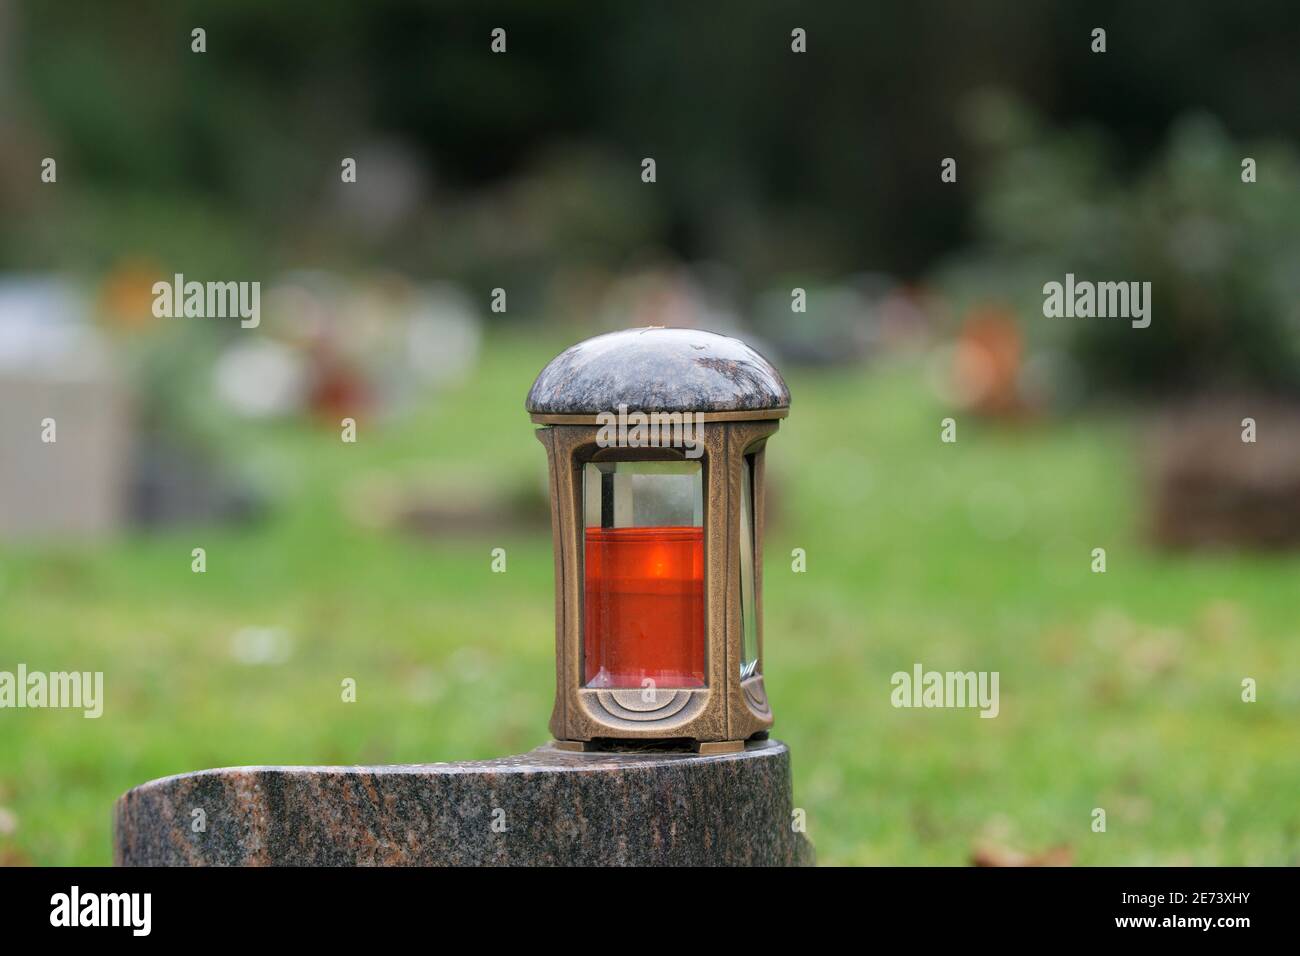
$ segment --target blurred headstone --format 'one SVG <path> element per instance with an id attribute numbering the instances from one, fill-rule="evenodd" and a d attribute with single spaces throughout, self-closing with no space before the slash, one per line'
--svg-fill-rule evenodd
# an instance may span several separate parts
<path id="1" fill-rule="evenodd" d="M 1273 549 L 1300 547 L 1300 406 L 1264 399 L 1222 398 L 1186 406 L 1168 414 L 1156 427 L 1148 444 L 1147 481 L 1150 528 L 1157 543 L 1169 548 L 1226 547 Z M 1254 441 L 1243 440 L 1250 435 L 1244 419 L 1253 421 Z"/>
<path id="2" fill-rule="evenodd" d="M 88 322 L 86 304 L 71 284 L 57 279 L 32 278 L 0 280 L 0 538 L 58 535 L 90 536 L 118 530 L 126 516 L 132 437 L 128 401 L 97 330 Z"/>

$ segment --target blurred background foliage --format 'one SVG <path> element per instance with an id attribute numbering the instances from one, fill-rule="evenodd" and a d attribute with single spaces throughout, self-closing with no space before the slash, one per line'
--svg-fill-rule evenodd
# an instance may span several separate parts
<path id="1" fill-rule="evenodd" d="M 1092 387 L 1150 394 L 1210 387 L 1295 391 L 1300 381 L 1300 169 L 1295 149 L 1284 141 L 1247 145 L 1233 142 L 1222 122 L 1206 112 L 1190 112 L 1177 119 L 1145 165 L 1126 171 L 1117 163 L 1113 134 L 1088 125 L 1053 131 L 1019 101 L 996 92 L 970 97 L 966 126 L 984 159 L 973 216 L 978 239 L 948 267 L 958 298 L 999 296 L 1015 303 L 1024 315 L 1042 307 L 1042 289 L 1028 277 L 1047 276 L 1151 281 L 1154 292 L 1152 308 L 1163 319 L 1136 336 L 1125 321 L 1037 322 L 1037 330 L 1072 345 Z M 1243 162 L 1247 157 L 1268 174 L 1243 189 Z"/>
<path id="2" fill-rule="evenodd" d="M 38 232 L 4 230 L 8 261 L 100 267 L 122 247 L 222 268 L 373 263 L 450 273 L 518 269 L 538 285 L 558 260 L 621 266 L 631 252 L 660 245 L 689 260 L 716 258 L 760 286 L 779 274 L 809 271 L 831 277 L 870 266 L 909 278 L 924 276 L 936 258 L 971 239 L 976 165 L 966 166 L 972 138 L 1019 136 L 1022 150 L 1034 129 L 989 129 L 957 108 L 983 87 L 1013 90 L 1050 126 L 1105 128 L 1110 167 L 1085 154 L 1058 162 L 1086 136 L 1047 145 L 1055 168 L 1035 171 L 1067 191 L 1080 174 L 1134 179 L 1166 143 L 1171 124 L 1189 110 L 1216 115 L 1232 140 L 1291 137 L 1300 106 L 1294 5 L 1278 0 L 1252 5 L 1249 15 L 1209 2 L 972 5 L 945 0 L 889 7 L 829 3 L 805 10 L 788 3 L 669 4 L 652 10 L 624 3 L 473 2 L 332 4 L 231 2 L 19 3 L 6 0 L 6 199 L 41 203 Z M 386 206 L 340 193 L 333 156 L 354 155 L 366 146 L 375 151 L 361 183 L 386 175 L 405 202 Z M 23 171 L 38 156 L 58 154 L 69 171 L 56 197 L 35 193 Z M 657 158 L 662 174 L 652 198 L 627 171 L 648 154 Z M 951 154 L 964 162 L 955 187 L 938 182 L 938 159 Z M 811 55 L 789 55 L 789 31 L 796 22 L 809 32 Z M 1110 51 L 1093 55 L 1085 38 L 1096 24 L 1109 29 Z M 483 37 L 508 23 L 509 54 L 493 55 Z M 186 39 L 195 24 L 208 30 L 209 53 L 192 55 Z"/>
<path id="3" fill-rule="evenodd" d="M 0 862 L 108 862 L 111 800 L 149 777 L 225 764 L 410 762 L 488 757 L 541 743 L 553 685 L 550 551 L 543 456 L 521 406 L 532 376 L 558 349 L 604 329 L 645 324 L 692 325 L 745 335 L 789 372 L 795 410 L 773 442 L 765 662 L 780 735 L 795 751 L 796 793 L 823 861 L 902 864 L 1043 857 L 1087 863 L 1300 863 L 1296 538 L 1261 533 L 1299 527 L 1300 224 L 1300 12 L 1293 3 L 858 3 L 376 2 L 0 2 L 0 668 L 105 670 L 108 702 L 99 722 L 61 711 L 0 712 Z M 912 666 L 1002 671 L 1002 716 L 893 710 L 888 676 Z M 261 280 L 263 324 L 154 318 L 150 285 L 179 272 L 194 280 Z M 1042 318 L 1042 285 L 1064 277 L 1153 282 L 1153 324 Z M 1201 398 L 1157 466 L 1147 420 Z M 33 453 L 31 424 L 61 401 L 59 449 Z M 1242 414 L 1228 394 L 1262 419 L 1259 452 L 1237 440 Z M 1091 548 L 1110 549 L 1108 573 L 1088 574 Z M 341 677 L 358 678 L 358 704 L 338 703 Z M 361 422 L 356 446 L 337 440 L 344 415 Z M 1096 805 L 1112 813 L 1107 835 L 1087 830 Z M 937 441 L 943 417 L 959 419 L 958 444 Z M 1260 679 L 1259 703 L 1239 702 L 1244 676 Z M 191 548 L 208 548 L 209 572 L 190 573 Z M 808 551 L 808 574 L 788 573 L 793 547 Z M 489 573 L 495 546 L 508 548 L 509 573 Z M 75 457 L 88 434 L 104 439 L 97 458 Z M 807 29 L 808 54 L 789 52 L 793 27 Z M 507 28 L 508 54 L 490 52 L 489 32 Z M 57 185 L 38 178 L 45 156 L 58 159 Z M 1094 26 L 1107 28 L 1107 53 L 1089 51 Z M 357 183 L 340 183 L 342 158 L 357 159 Z M 940 182 L 942 158 L 958 159 L 957 182 Z M 193 27 L 206 29 L 207 53 L 189 51 Z M 1241 182 L 1244 156 L 1258 161 L 1258 182 Z M 807 290 L 807 312 L 791 312 L 792 288 Z M 653 186 L 639 179 L 645 156 L 658 162 Z"/>

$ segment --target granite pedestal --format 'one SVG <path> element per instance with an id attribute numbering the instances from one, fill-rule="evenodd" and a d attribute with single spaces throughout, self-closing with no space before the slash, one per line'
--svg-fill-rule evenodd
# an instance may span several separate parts
<path id="1" fill-rule="evenodd" d="M 812 845 L 793 828 L 790 759 L 786 745 L 771 740 L 749 743 L 741 753 L 707 756 L 688 753 L 573 753 L 547 745 L 521 755 L 486 761 L 367 767 L 248 767 L 199 771 L 156 780 L 129 790 L 115 807 L 114 858 L 117 865 L 668 865 L 811 865 Z"/>

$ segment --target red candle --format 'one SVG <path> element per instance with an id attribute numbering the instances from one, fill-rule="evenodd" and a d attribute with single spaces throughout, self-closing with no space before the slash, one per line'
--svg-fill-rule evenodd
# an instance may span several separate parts
<path id="1" fill-rule="evenodd" d="M 703 529 L 699 527 L 587 527 L 585 545 L 585 682 L 592 687 L 641 688 L 647 678 L 658 688 L 703 687 L 704 677 Z"/>

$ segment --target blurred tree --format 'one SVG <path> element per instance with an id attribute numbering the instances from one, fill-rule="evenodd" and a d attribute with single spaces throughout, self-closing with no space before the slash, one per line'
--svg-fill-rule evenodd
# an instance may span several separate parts
<path id="1" fill-rule="evenodd" d="M 975 205 L 980 241 L 946 275 L 960 302 L 995 297 L 1014 301 L 1036 339 L 1069 339 L 1092 384 L 1138 390 L 1220 387 L 1284 390 L 1300 389 L 1300 157 L 1290 146 L 1234 143 L 1221 123 L 1204 113 L 1190 114 L 1175 124 L 1163 149 L 1142 169 L 1130 170 L 1120 163 L 1109 137 L 1092 128 L 1052 130 L 1016 100 L 995 93 L 974 97 L 968 115 L 987 153 Z M 1063 280 L 1066 272 L 1090 281 L 1150 281 L 1153 299 L 1150 328 L 1134 329 L 1122 318 L 1043 318 L 1043 283 Z M 1243 158 L 1254 157 L 1261 171 L 1256 182 L 1243 182 Z"/>
<path id="2" fill-rule="evenodd" d="M 615 248 L 666 248 L 682 258 L 720 260 L 758 289 L 776 272 L 828 277 L 868 269 L 915 277 L 968 238 L 969 163 L 956 183 L 940 183 L 937 162 L 966 148 L 955 107 L 970 89 L 991 85 L 1013 89 L 1056 124 L 1084 119 L 1115 131 L 1125 166 L 1143 162 L 1173 118 L 1194 107 L 1226 117 L 1233 135 L 1292 135 L 1300 100 L 1300 8 L 1285 0 L 1262 0 L 1250 13 L 1207 0 L 1039 5 L 931 0 L 913 4 L 664 3 L 503 0 L 374 0 L 365 4 L 174 0 L 109 5 L 91 0 L 0 0 L 13 62 L 0 68 L 7 136 L 0 138 L 0 170 L 26 169 L 49 149 L 61 157 L 60 197 L 18 191 L 22 215 L 0 217 L 0 264 L 105 266 L 124 254 L 155 254 L 160 243 L 179 269 L 217 257 L 268 267 L 376 264 L 444 274 L 468 266 L 455 241 L 427 242 L 432 233 L 476 216 L 475 199 L 546 165 L 548 156 L 600 154 L 635 187 L 641 157 L 657 157 L 653 217 L 636 210 L 611 227 Z M 409 158 L 422 186 L 383 230 L 361 229 L 338 200 L 338 159 L 378 143 Z M 558 235 L 533 275 L 600 253 L 604 233 L 570 247 Z M 1110 52 L 1091 54 L 1088 33 L 1100 21 L 1109 29 Z M 592 187 L 614 221 L 625 208 L 602 181 Z M 207 53 L 190 52 L 189 31 L 200 23 L 207 30 Z M 495 27 L 507 29 L 507 53 L 492 53 L 489 36 Z M 807 53 L 791 52 L 791 29 L 806 30 Z M 583 191 L 584 182 L 560 175 L 557 189 Z M 64 245 L 73 232 L 79 237 L 75 256 Z"/>

